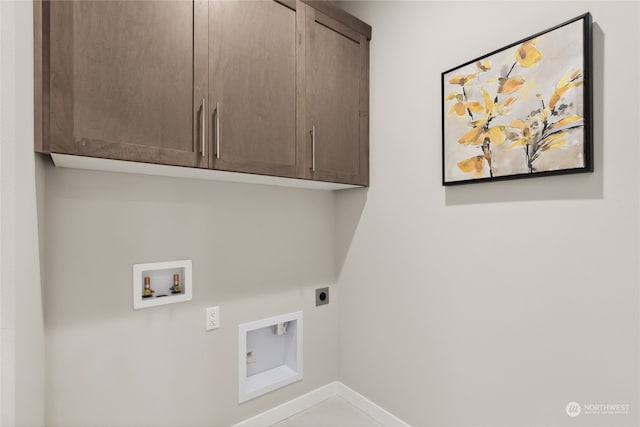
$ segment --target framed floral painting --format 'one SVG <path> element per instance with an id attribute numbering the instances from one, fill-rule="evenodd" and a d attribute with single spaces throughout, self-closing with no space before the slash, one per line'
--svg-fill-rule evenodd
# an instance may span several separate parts
<path id="1" fill-rule="evenodd" d="M 517 178 L 592 171 L 592 148 L 591 15 L 587 13 L 571 20 L 442 73 L 443 120 L 443 185 L 449 185 Z"/>

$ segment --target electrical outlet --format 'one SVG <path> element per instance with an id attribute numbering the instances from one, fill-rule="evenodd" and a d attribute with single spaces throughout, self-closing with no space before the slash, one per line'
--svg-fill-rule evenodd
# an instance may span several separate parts
<path id="1" fill-rule="evenodd" d="M 316 289 L 316 306 L 324 305 L 329 304 L 329 287 L 324 287 L 326 288 L 322 288 Z"/>
<path id="2" fill-rule="evenodd" d="M 219 305 L 214 307 L 208 307 L 206 310 L 206 331 L 217 329 L 220 327 L 220 316 Z"/>

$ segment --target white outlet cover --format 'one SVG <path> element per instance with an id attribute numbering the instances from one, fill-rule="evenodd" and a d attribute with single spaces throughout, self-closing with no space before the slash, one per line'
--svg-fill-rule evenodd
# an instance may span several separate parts
<path id="1" fill-rule="evenodd" d="M 206 310 L 206 331 L 217 329 L 220 327 L 220 318 L 219 305 L 214 307 L 208 307 Z"/>

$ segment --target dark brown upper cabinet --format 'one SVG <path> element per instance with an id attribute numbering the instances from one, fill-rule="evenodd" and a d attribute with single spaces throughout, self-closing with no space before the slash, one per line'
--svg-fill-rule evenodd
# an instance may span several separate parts
<path id="1" fill-rule="evenodd" d="M 311 155 L 304 158 L 311 162 L 306 167 L 307 177 L 317 180 L 362 185 L 368 185 L 368 143 L 369 45 L 367 36 L 356 31 L 344 24 L 320 11 L 309 7 L 306 12 L 306 76 L 304 101 L 306 105 L 305 127 L 307 144 L 311 151 Z"/>
<path id="2" fill-rule="evenodd" d="M 235 171 L 290 177 L 297 177 L 296 124 L 296 42 L 297 26 L 296 3 L 285 3 L 264 1 L 211 1 L 209 6 L 209 100 L 212 112 L 211 140 L 213 168 L 220 170 Z"/>
<path id="3" fill-rule="evenodd" d="M 206 96 L 207 38 L 198 35 L 199 27 L 207 28 L 199 9 L 206 11 L 207 3 L 176 1 L 52 1 L 39 4 L 45 11 L 41 42 L 44 49 L 42 92 L 42 136 L 41 151 L 48 152 L 194 167 L 208 167 L 207 159 L 201 155 L 202 147 L 200 100 Z"/>
<path id="4" fill-rule="evenodd" d="M 160 0 L 126 1 L 34 1 L 35 36 L 35 150 L 40 152 L 90 157 L 253 174 L 368 186 L 368 51 L 372 28 L 328 2 L 305 0 L 172 1 Z"/>

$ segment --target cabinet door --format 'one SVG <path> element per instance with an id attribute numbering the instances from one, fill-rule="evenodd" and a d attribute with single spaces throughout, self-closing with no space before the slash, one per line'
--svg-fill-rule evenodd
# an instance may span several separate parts
<path id="1" fill-rule="evenodd" d="M 367 38 L 317 10 L 306 7 L 306 123 L 305 136 L 306 146 L 311 155 L 305 155 L 307 177 L 318 180 L 363 185 L 368 185 L 368 42 Z"/>
<path id="2" fill-rule="evenodd" d="M 209 67 L 210 101 L 212 108 L 212 124 L 211 143 L 213 167 L 220 170 L 234 171 L 290 177 L 296 177 L 296 2 L 256 1 L 211 1 L 209 13 Z"/>
<path id="3" fill-rule="evenodd" d="M 50 92 L 49 139 L 45 144 L 46 151 L 79 155 L 186 166 L 208 167 L 207 159 L 201 155 L 201 103 L 207 92 L 207 2 L 199 1 L 52 1 L 48 4 L 50 16 L 49 44 L 50 54 Z"/>

